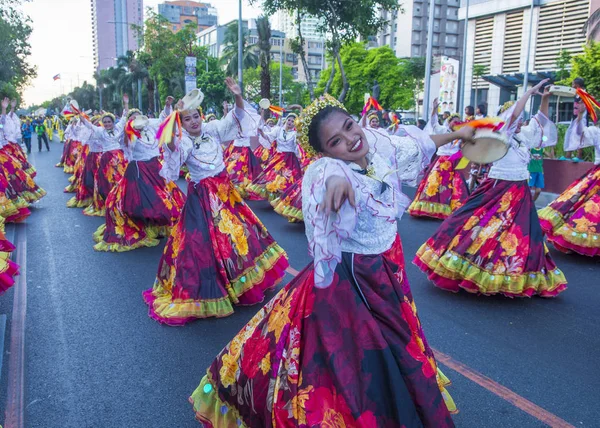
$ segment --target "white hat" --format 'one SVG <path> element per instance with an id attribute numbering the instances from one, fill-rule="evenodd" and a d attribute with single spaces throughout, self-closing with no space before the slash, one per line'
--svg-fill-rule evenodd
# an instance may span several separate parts
<path id="1" fill-rule="evenodd" d="M 201 105 L 204 98 L 204 95 L 200 89 L 196 88 L 191 91 L 182 99 L 183 105 L 182 111 L 185 111 L 197 109 Z"/>

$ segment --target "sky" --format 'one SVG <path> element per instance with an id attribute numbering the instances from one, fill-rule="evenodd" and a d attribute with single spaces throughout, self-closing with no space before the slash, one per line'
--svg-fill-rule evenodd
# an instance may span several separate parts
<path id="1" fill-rule="evenodd" d="M 38 76 L 24 92 L 24 105 L 39 104 L 69 91 L 86 81 L 93 83 L 93 59 L 90 0 L 33 0 L 23 6 L 23 10 L 32 20 L 33 33 L 30 38 L 32 53 L 28 61 L 37 68 Z M 218 11 L 220 25 L 238 17 L 238 0 L 208 0 Z M 243 0 L 243 18 L 256 18 L 260 13 L 259 8 L 250 6 Z M 144 7 L 156 8 L 164 0 L 144 0 Z M 61 79 L 54 81 L 52 77 L 60 73 Z"/>

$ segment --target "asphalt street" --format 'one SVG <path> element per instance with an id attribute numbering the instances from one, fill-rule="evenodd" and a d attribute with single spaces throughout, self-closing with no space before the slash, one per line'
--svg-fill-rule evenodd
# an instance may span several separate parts
<path id="1" fill-rule="evenodd" d="M 188 398 L 216 354 L 253 315 L 259 307 L 241 307 L 229 318 L 200 320 L 183 327 L 167 327 L 150 319 L 140 293 L 152 285 L 165 240 L 159 246 L 122 253 L 98 253 L 93 250 L 92 234 L 104 220 L 83 216 L 81 209 L 70 209 L 64 204 L 73 195 L 62 193 L 69 177 L 56 167 L 63 145 L 54 142 L 50 152 L 33 153 L 30 159 L 39 171 L 36 180 L 49 194 L 37 204 L 25 224 L 7 228 L 8 234 L 25 244 L 26 278 L 27 298 L 25 330 L 23 404 L 26 427 L 147 427 L 160 428 L 197 426 Z M 449 390 L 461 411 L 453 418 L 458 427 L 525 427 L 558 426 L 599 427 L 600 373 L 595 358 L 600 350 L 600 260 L 551 252 L 569 280 L 569 288 L 556 299 L 513 299 L 448 293 L 435 288 L 417 268 L 408 262 L 408 276 L 430 346 L 449 358 L 441 367 L 454 384 Z M 290 224 L 264 203 L 249 204 L 288 254 L 292 268 L 300 271 L 309 261 L 303 224 Z M 0 297 L 0 313 L 8 316 L 0 384 L 0 410 L 5 410 L 15 385 L 8 385 L 11 332 L 15 289 Z M 399 226 L 407 261 L 411 261 L 418 248 L 436 229 L 441 222 L 403 217 Z M 485 382 L 473 380 L 469 373 L 478 374 Z"/>

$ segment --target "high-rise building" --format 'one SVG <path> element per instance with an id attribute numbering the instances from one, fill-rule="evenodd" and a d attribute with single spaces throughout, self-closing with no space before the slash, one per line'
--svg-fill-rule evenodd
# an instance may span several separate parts
<path id="1" fill-rule="evenodd" d="M 277 14 L 273 27 L 277 30 L 284 32 L 291 38 L 296 37 L 297 34 L 296 17 L 288 11 L 280 10 Z M 315 17 L 307 15 L 303 15 L 300 26 L 303 37 L 307 39 L 322 39 L 322 35 L 317 30 L 319 23 L 319 19 Z"/>
<path id="2" fill-rule="evenodd" d="M 402 2 L 403 13 L 381 10 L 380 17 L 389 23 L 374 38 L 370 38 L 370 46 L 390 46 L 395 52 L 397 57 L 422 57 L 426 55 L 429 15 L 429 0 L 414 0 Z M 435 0 L 432 47 L 434 56 L 445 56 L 461 60 L 462 54 L 462 25 L 458 18 L 458 13 L 460 4 L 460 0 Z"/>
<path id="3" fill-rule="evenodd" d="M 116 65 L 116 58 L 125 55 L 128 50 L 135 51 L 139 45 L 139 33 L 133 26 L 143 26 L 143 0 L 90 0 L 91 4 L 93 37 L 94 65 L 97 70 L 105 69 Z"/>
<path id="4" fill-rule="evenodd" d="M 166 18 L 170 22 L 172 31 L 176 32 L 188 24 L 197 24 L 197 31 L 202 31 L 210 27 L 217 25 L 218 19 L 217 10 L 211 4 L 186 0 L 182 1 L 178 0 L 176 1 L 168 1 L 158 5 L 159 14 Z"/>
<path id="5" fill-rule="evenodd" d="M 531 0 L 515 0 L 508 2 L 500 2 L 493 0 L 470 1 L 467 35 L 466 62 L 466 83 L 464 89 L 465 103 L 475 105 L 484 103 L 488 105 L 488 112 L 495 113 L 500 105 L 507 101 L 515 99 L 523 93 L 524 77 L 526 70 L 528 44 L 530 40 L 528 79 L 530 85 L 538 83 L 542 78 L 554 76 L 557 68 L 556 61 L 561 51 L 568 51 L 572 56 L 581 53 L 586 42 L 586 35 L 581 31 L 590 14 L 600 6 L 598 0 L 544 0 L 535 2 L 531 19 Z M 466 13 L 466 1 L 463 1 L 459 17 L 464 20 Z M 474 76 L 473 70 L 475 65 L 484 71 L 483 76 Z M 564 111 L 559 114 L 563 119 L 567 117 L 568 106 L 564 105 Z M 550 105 L 552 111 L 556 104 L 551 100 Z M 534 103 L 540 102 L 535 98 Z"/>

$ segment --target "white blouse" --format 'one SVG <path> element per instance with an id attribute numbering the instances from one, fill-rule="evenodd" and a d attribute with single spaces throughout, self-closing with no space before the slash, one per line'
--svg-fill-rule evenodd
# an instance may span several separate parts
<path id="1" fill-rule="evenodd" d="M 373 174 L 365 175 L 358 165 L 326 157 L 317 160 L 308 167 L 303 179 L 302 194 L 302 206 L 310 252 L 314 259 L 315 275 L 315 286 L 320 287 L 328 287 L 332 281 L 336 265 L 341 262 L 341 252 L 364 254 L 380 254 L 391 248 L 397 233 L 397 218 L 401 217 L 411 201 L 401 190 L 402 182 L 416 183 L 420 172 L 426 168 L 437 148 L 429 136 L 415 126 L 405 127 L 406 137 L 389 136 L 383 131 L 371 129 L 364 129 L 370 148 L 367 159 Z M 338 212 L 327 215 L 318 209 L 326 192 L 326 181 L 331 175 L 348 179 L 355 192 L 356 207 L 352 207 L 347 200 Z"/>
<path id="2" fill-rule="evenodd" d="M 287 131 L 284 126 L 280 126 L 278 125 L 270 129 L 266 126 L 262 128 L 263 132 L 265 136 L 271 143 L 276 142 L 277 144 L 276 148 L 278 152 L 292 152 L 299 156 L 298 146 L 296 140 L 297 134 L 295 130 Z"/>
<path id="3" fill-rule="evenodd" d="M 124 134 L 124 129 L 126 122 L 126 112 L 123 112 L 120 120 L 114 124 L 114 128 L 109 131 L 102 127 L 96 127 L 87 120 L 82 121 L 83 124 L 96 135 L 97 141 L 102 147 L 102 152 L 107 152 L 113 150 L 122 149 L 122 146 Z"/>
<path id="4" fill-rule="evenodd" d="M 148 125 L 145 126 L 144 129 L 140 130 L 140 138 L 135 138 L 122 146 L 125 156 L 128 161 L 147 161 L 160 155 L 160 148 L 158 140 L 156 138 L 157 131 L 161 124 L 171 112 L 172 108 L 165 107 L 157 119 L 149 119 Z"/>
<path id="5" fill-rule="evenodd" d="M 14 136 L 17 131 L 15 129 L 15 123 L 11 118 L 6 115 L 2 115 L 0 118 L 0 147 L 4 147 L 6 145 L 11 141 L 11 137 Z"/>
<path id="6" fill-rule="evenodd" d="M 565 135 L 565 151 L 572 151 L 587 147 L 595 146 L 595 156 L 594 165 L 600 165 L 600 129 L 596 126 L 585 126 L 587 113 L 584 114 L 581 120 L 574 119 L 571 123 Z"/>
<path id="7" fill-rule="evenodd" d="M 513 132 L 509 132 L 509 149 L 506 155 L 501 159 L 493 163 L 488 175 L 489 178 L 498 179 L 509 181 L 521 181 L 529 179 L 528 165 L 531 157 L 530 151 L 533 147 L 537 149 L 556 145 L 558 138 L 556 125 L 542 113 L 538 112 L 535 116 L 532 117 L 528 126 L 522 126 L 520 133 L 516 134 Z"/>
<path id="8" fill-rule="evenodd" d="M 194 137 L 184 130 L 181 138 L 175 141 L 176 147 L 173 152 L 165 145 L 163 154 L 164 160 L 160 175 L 171 182 L 178 179 L 182 164 L 187 164 L 191 179 L 195 184 L 206 178 L 216 176 L 225 169 L 222 146 L 219 141 L 229 141 L 237 139 L 256 131 L 258 123 L 252 119 L 250 115 L 245 113 L 245 109 L 252 109 L 247 103 L 243 109 L 237 107 L 220 120 L 216 120 L 202 124 L 202 135 Z"/>

